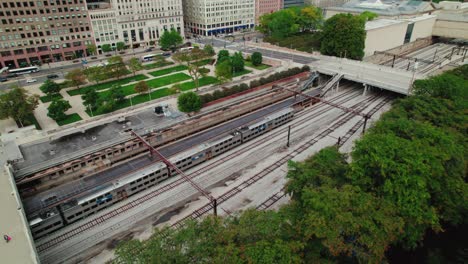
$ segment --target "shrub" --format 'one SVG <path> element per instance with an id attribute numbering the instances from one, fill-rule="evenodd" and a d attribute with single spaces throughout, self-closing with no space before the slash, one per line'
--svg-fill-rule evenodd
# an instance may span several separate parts
<path id="1" fill-rule="evenodd" d="M 223 97 L 223 92 L 219 90 L 217 90 L 215 91 L 214 92 L 212 95 L 214 101 L 215 100 L 219 99 Z"/>
<path id="2" fill-rule="evenodd" d="M 251 89 L 256 87 L 260 86 L 260 84 L 259 80 L 254 80 L 250 82 L 250 87 Z"/>
<path id="3" fill-rule="evenodd" d="M 304 72 L 307 71 L 310 71 L 310 67 L 308 65 L 304 65 L 302 68 L 303 73 Z"/>
<path id="4" fill-rule="evenodd" d="M 249 89 L 249 86 L 247 84 L 243 83 L 242 82 L 239 87 L 241 91 L 244 91 Z"/>

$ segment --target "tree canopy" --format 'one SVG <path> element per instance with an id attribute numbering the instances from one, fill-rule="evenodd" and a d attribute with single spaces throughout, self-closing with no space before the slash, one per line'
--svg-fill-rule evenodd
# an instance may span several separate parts
<path id="1" fill-rule="evenodd" d="M 14 87 L 14 88 L 7 92 L 0 95 L 0 119 L 12 118 L 16 121 L 22 126 L 28 117 L 32 115 L 34 110 L 37 106 L 39 102 L 39 95 L 28 95 L 26 89 L 18 87 Z"/>
<path id="2" fill-rule="evenodd" d="M 321 48 L 320 50 L 322 54 L 333 56 L 342 57 L 358 60 L 362 59 L 364 55 L 365 41 L 366 36 L 365 25 L 366 20 L 359 16 L 355 16 L 351 14 L 337 14 L 325 21 L 321 37 Z"/>
<path id="3" fill-rule="evenodd" d="M 142 70 L 144 68 L 141 62 L 138 58 L 131 58 L 128 62 L 128 66 L 131 71 L 132 71 L 134 76 L 135 76 L 136 72 Z"/>
<path id="4" fill-rule="evenodd" d="M 253 52 L 251 58 L 252 63 L 254 66 L 258 66 L 262 64 L 262 59 L 263 61 L 262 54 L 263 53 L 257 52 Z"/>
<path id="5" fill-rule="evenodd" d="M 59 92 L 60 90 L 60 85 L 53 81 L 48 79 L 40 86 L 40 90 L 46 94 L 49 95 L 55 94 Z"/>
<path id="6" fill-rule="evenodd" d="M 232 67 L 230 61 L 226 60 L 221 63 L 216 65 L 215 72 L 217 78 L 222 82 L 226 82 L 232 80 L 233 70 L 232 72 Z"/>
<path id="7" fill-rule="evenodd" d="M 59 121 L 64 119 L 68 116 L 64 113 L 71 108 L 71 106 L 69 102 L 65 100 L 61 99 L 54 99 L 48 107 L 48 113 L 47 115 L 56 121 Z"/>
<path id="8" fill-rule="evenodd" d="M 202 104 L 199 95 L 193 92 L 187 92 L 180 95 L 179 96 L 177 101 L 178 109 L 182 112 L 188 113 L 191 112 L 196 112 L 200 110 L 202 106 Z"/>
<path id="9" fill-rule="evenodd" d="M 203 50 L 196 47 L 189 51 L 179 52 L 173 55 L 173 59 L 180 63 L 183 63 L 187 65 L 189 74 L 194 82 L 195 84 L 196 90 L 198 90 L 199 84 L 199 79 L 207 74 L 206 70 L 203 70 L 202 65 L 198 62 L 211 56 Z"/>
<path id="10" fill-rule="evenodd" d="M 160 45 L 162 49 L 166 50 L 170 49 L 175 50 L 177 46 L 183 43 L 183 39 L 181 35 L 173 28 L 172 29 L 168 31 L 169 30 L 164 31 L 159 40 L 159 45 Z"/>
<path id="11" fill-rule="evenodd" d="M 276 38 L 284 38 L 292 34 L 297 33 L 300 31 L 309 30 L 320 28 L 323 20 L 322 13 L 319 8 L 312 6 L 307 6 L 303 7 L 295 7 L 284 9 L 271 13 L 262 15 L 259 20 L 258 30 L 264 33 L 272 36 Z"/>
<path id="12" fill-rule="evenodd" d="M 86 83 L 86 77 L 82 69 L 74 69 L 70 71 L 65 75 L 65 79 L 69 80 L 71 83 L 73 85 L 79 88 L 79 86 Z"/>

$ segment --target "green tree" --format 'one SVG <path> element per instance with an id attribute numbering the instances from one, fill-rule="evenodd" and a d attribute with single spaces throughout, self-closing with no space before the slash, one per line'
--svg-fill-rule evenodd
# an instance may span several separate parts
<path id="1" fill-rule="evenodd" d="M 117 42 L 116 45 L 117 50 L 119 51 L 124 50 L 126 45 L 125 44 L 124 42 Z"/>
<path id="2" fill-rule="evenodd" d="M 101 46 L 101 50 L 106 53 L 112 51 L 112 48 L 110 44 L 104 44 Z"/>
<path id="3" fill-rule="evenodd" d="M 318 8 L 314 6 L 306 6 L 301 9 L 300 10 L 298 15 L 297 20 L 303 30 L 308 29 L 316 29 L 320 27 L 323 20 L 322 11 Z"/>
<path id="4" fill-rule="evenodd" d="M 148 85 L 145 81 L 141 81 L 137 83 L 134 88 L 135 92 L 139 93 L 140 94 L 146 93 L 150 91 L 150 87 Z"/>
<path id="5" fill-rule="evenodd" d="M 108 59 L 108 64 L 106 67 L 106 71 L 105 71 L 109 77 L 114 78 L 120 79 L 124 75 L 128 74 L 128 70 L 123 62 L 123 60 L 121 56 L 113 56 Z"/>
<path id="6" fill-rule="evenodd" d="M 70 71 L 65 75 L 65 79 L 69 80 L 71 84 L 79 88 L 79 86 L 86 83 L 86 77 L 82 69 L 74 69 Z"/>
<path id="7" fill-rule="evenodd" d="M 27 118 L 32 115 L 34 110 L 38 104 L 39 96 L 35 95 L 29 96 L 26 90 L 22 88 L 18 87 L 14 87 L 9 91 L 0 95 L 0 119 L 12 118 L 19 123 L 22 128 Z"/>
<path id="8" fill-rule="evenodd" d="M 159 44 L 163 50 L 165 50 L 170 49 L 174 51 L 177 47 L 179 45 L 183 43 L 183 39 L 181 35 L 173 28 L 169 31 L 164 31 L 159 40 Z"/>
<path id="9" fill-rule="evenodd" d="M 205 45 L 203 49 L 206 54 L 210 56 L 214 56 L 216 54 L 214 49 L 212 45 L 208 44 L 206 45 Z"/>
<path id="10" fill-rule="evenodd" d="M 232 67 L 234 72 L 240 72 L 244 70 L 244 66 L 245 64 L 243 56 L 241 52 L 236 52 L 232 57 Z"/>
<path id="11" fill-rule="evenodd" d="M 40 90 L 46 94 L 48 95 L 52 95 L 58 93 L 60 90 L 60 85 L 55 82 L 51 80 L 47 80 L 40 86 Z"/>
<path id="12" fill-rule="evenodd" d="M 203 68 L 198 62 L 210 56 L 202 50 L 196 47 L 190 51 L 183 52 L 179 52 L 173 55 L 173 59 L 180 63 L 186 64 L 188 68 L 188 71 L 191 77 L 195 84 L 196 90 L 198 92 L 199 83 L 199 79 L 207 74 L 206 71 L 202 70 Z"/>
<path id="13" fill-rule="evenodd" d="M 95 44 L 89 44 L 86 46 L 88 53 L 88 54 L 95 55 L 97 50 L 97 48 Z"/>
<path id="14" fill-rule="evenodd" d="M 251 59 L 252 63 L 254 66 L 258 66 L 262 64 L 262 59 L 263 61 L 262 54 L 259 52 L 255 52 L 253 53 L 252 54 Z"/>
<path id="15" fill-rule="evenodd" d="M 217 60 L 217 64 L 221 63 L 225 60 L 229 60 L 230 56 L 229 51 L 227 50 L 220 50 L 218 53 Z"/>
<path id="16" fill-rule="evenodd" d="M 95 67 L 90 67 L 86 68 L 83 72 L 89 81 L 96 82 L 94 83 L 99 84 L 99 82 L 106 79 L 105 68 L 100 66 L 93 66 Z"/>
<path id="17" fill-rule="evenodd" d="M 226 60 L 221 63 L 216 65 L 215 72 L 217 78 L 222 82 L 226 82 L 232 80 L 233 71 L 232 69 L 231 62 L 228 60 Z"/>
<path id="18" fill-rule="evenodd" d="M 59 121 L 64 119 L 68 116 L 64 113 L 71 108 L 71 106 L 69 102 L 62 99 L 56 99 L 51 102 L 51 103 L 48 108 L 48 113 L 47 115 L 56 121 Z"/>
<path id="19" fill-rule="evenodd" d="M 366 11 L 362 12 L 359 16 L 361 18 L 366 21 L 371 21 L 378 17 L 378 14 L 368 11 Z"/>
<path id="20" fill-rule="evenodd" d="M 132 71 L 134 76 L 136 75 L 136 72 L 142 70 L 144 68 L 141 62 L 138 58 L 131 58 L 128 62 L 128 66 L 131 71 Z"/>
<path id="21" fill-rule="evenodd" d="M 98 102 L 99 96 L 95 89 L 87 89 L 83 95 L 81 97 L 83 101 L 83 105 L 86 107 L 90 107 L 92 109 L 96 109 L 98 105 Z"/>
<path id="22" fill-rule="evenodd" d="M 269 31 L 273 37 L 278 39 L 282 39 L 289 36 L 294 33 L 299 32 L 300 26 L 296 21 L 296 15 L 294 11 L 290 9 L 286 9 L 274 13 L 271 19 L 268 24 Z"/>
<path id="23" fill-rule="evenodd" d="M 182 112 L 188 113 L 191 112 L 196 112 L 200 110 L 202 106 L 201 101 L 199 95 L 193 92 L 187 92 L 180 95 L 179 95 L 177 103 L 178 105 L 178 109 Z"/>
<path id="24" fill-rule="evenodd" d="M 358 16 L 354 16 L 350 14 L 337 14 L 325 21 L 322 33 L 321 42 L 321 52 L 326 55 L 342 57 L 358 60 L 362 59 L 364 55 L 364 47 L 366 35 L 365 26 L 365 21 Z"/>
<path id="25" fill-rule="evenodd" d="M 125 97 L 125 95 L 123 91 L 122 92 L 122 87 L 119 85 L 113 85 L 109 90 L 108 101 L 114 102 L 117 103 L 121 103 L 124 101 Z"/>

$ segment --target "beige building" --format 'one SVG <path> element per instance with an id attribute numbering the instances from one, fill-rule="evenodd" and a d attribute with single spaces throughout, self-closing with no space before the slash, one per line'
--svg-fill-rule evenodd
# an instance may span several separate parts
<path id="1" fill-rule="evenodd" d="M 447 1 L 439 2 L 439 7 L 442 8 L 437 14 L 437 20 L 434 26 L 433 35 L 442 37 L 463 39 L 468 40 L 468 3 L 464 3 Z"/>
<path id="2" fill-rule="evenodd" d="M 206 36 L 229 33 L 245 30 L 253 29 L 255 25 L 255 0 L 227 0 L 223 1 L 215 0 L 184 0 L 184 21 L 187 33 L 193 35 L 201 35 Z"/>
<path id="3" fill-rule="evenodd" d="M 119 0 L 105 0 L 101 1 L 89 1 L 87 5 L 94 38 L 99 52 L 102 45 L 109 44 L 114 48 L 117 42 L 123 42 L 128 46 L 147 46 L 158 41 L 163 32 L 172 28 L 176 29 L 182 35 L 184 34 L 183 15 L 182 0 L 141 0 L 137 1 Z"/>
<path id="4" fill-rule="evenodd" d="M 432 36 L 432 32 L 436 19 L 436 15 L 423 15 L 425 16 L 403 19 L 377 19 L 366 23 L 366 32 L 367 34 L 365 44 L 365 56 L 373 55 L 377 51 L 385 51 L 402 45 L 408 43 L 413 42 L 418 39 L 425 38 Z"/>
<path id="5" fill-rule="evenodd" d="M 406 0 L 402 1 L 392 0 L 350 0 L 340 6 L 326 7 L 325 10 L 325 18 L 329 18 L 337 14 L 344 13 L 359 14 L 365 11 L 369 11 L 378 14 L 380 18 L 406 18 L 419 16 L 425 14 L 431 14 L 439 9 L 434 3 L 422 1 L 416 1 Z"/>

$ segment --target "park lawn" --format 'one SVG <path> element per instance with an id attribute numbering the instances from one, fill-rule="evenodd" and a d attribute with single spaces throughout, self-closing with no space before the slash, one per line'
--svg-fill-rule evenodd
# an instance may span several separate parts
<path id="1" fill-rule="evenodd" d="M 204 66 L 205 65 L 210 64 L 213 59 L 211 58 L 207 59 L 206 59 L 199 61 L 195 62 L 194 64 L 200 67 L 200 66 Z"/>
<path id="2" fill-rule="evenodd" d="M 174 74 L 158 78 L 147 81 L 148 86 L 152 89 L 157 88 L 168 85 L 174 83 L 176 83 L 187 80 L 192 78 L 190 76 L 184 73 L 178 73 Z M 126 97 L 137 92 L 134 90 L 135 84 L 131 84 L 133 85 L 129 85 L 121 87 L 121 89 Z M 100 96 L 105 98 L 109 95 L 109 91 L 106 91 L 99 93 Z"/>
<path id="3" fill-rule="evenodd" d="M 276 39 L 270 36 L 264 38 L 264 41 L 272 44 L 294 49 L 311 53 L 314 50 L 320 50 L 320 34 L 307 32 L 302 32 L 286 37 L 282 39 Z"/>
<path id="4" fill-rule="evenodd" d="M 179 65 L 177 66 L 176 66 L 160 70 L 151 72 L 149 72 L 149 74 L 155 77 L 160 77 L 158 76 L 166 75 L 170 73 L 177 72 L 185 70 L 189 69 L 188 68 L 188 67 L 184 65 Z"/>
<path id="5" fill-rule="evenodd" d="M 237 77 L 243 75 L 251 73 L 252 71 L 244 69 L 244 70 L 239 72 L 235 72 L 233 75 L 233 77 Z"/>
<path id="6" fill-rule="evenodd" d="M 59 126 L 61 126 L 69 124 L 82 120 L 82 118 L 76 113 L 72 113 L 74 114 L 67 115 L 67 117 L 66 118 L 62 120 L 56 121 Z"/>
<path id="7" fill-rule="evenodd" d="M 127 98 L 121 103 L 117 104 L 116 109 L 115 107 L 114 111 L 118 110 L 135 105 L 136 105 L 149 101 L 149 95 L 147 94 L 138 94 L 140 95 L 133 96 L 131 101 Z M 153 100 L 170 95 L 171 95 L 170 89 L 168 88 L 161 88 L 163 89 L 158 89 L 151 92 L 151 100 Z M 94 116 L 105 114 L 104 112 L 101 112 L 97 110 L 92 112 Z M 89 108 L 85 111 L 90 115 Z"/>
<path id="8" fill-rule="evenodd" d="M 266 64 L 262 64 L 257 66 L 254 66 L 251 61 L 245 61 L 245 66 L 259 70 L 264 70 L 270 68 L 271 66 Z"/>
<path id="9" fill-rule="evenodd" d="M 40 97 L 41 102 L 44 103 L 50 102 L 55 99 L 61 99 L 64 97 L 61 94 L 57 93 L 56 94 L 50 95 L 48 95 Z"/>
<path id="10" fill-rule="evenodd" d="M 67 92 L 70 96 L 81 95 L 79 94 L 84 94 L 86 90 L 90 89 L 94 89 L 98 91 L 100 90 L 107 89 L 113 86 L 114 85 L 123 85 L 136 81 L 140 81 L 148 78 L 148 77 L 142 74 L 138 74 L 138 75 L 133 76 L 118 80 L 107 82 L 102 83 L 73 90 L 67 91 Z"/>
<path id="11" fill-rule="evenodd" d="M 219 82 L 217 78 L 211 76 L 207 76 L 199 79 L 199 87 L 200 87 L 211 84 L 217 83 Z M 195 88 L 195 82 L 193 81 L 189 82 L 187 82 L 180 84 L 180 89 L 183 91 L 187 91 Z"/>

